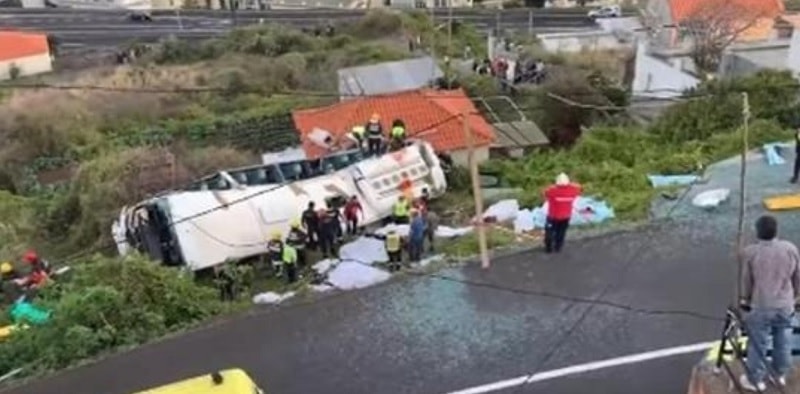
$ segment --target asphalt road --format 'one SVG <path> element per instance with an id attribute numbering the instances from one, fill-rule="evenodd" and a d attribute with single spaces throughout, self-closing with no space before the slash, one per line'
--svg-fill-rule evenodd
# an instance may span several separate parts
<path id="1" fill-rule="evenodd" d="M 646 314 L 608 306 L 541 297 L 497 288 L 550 292 L 574 297 L 595 298 L 650 310 L 685 310 L 721 317 L 729 300 L 736 268 L 731 259 L 732 231 L 720 231 L 706 220 L 687 224 L 660 224 L 634 232 L 614 234 L 573 243 L 559 256 L 533 251 L 494 260 L 492 269 L 484 272 L 474 265 L 440 272 L 452 278 L 491 285 L 483 286 L 428 277 L 411 277 L 361 291 L 328 296 L 316 302 L 278 308 L 261 308 L 249 315 L 157 343 L 9 391 L 14 394 L 123 394 L 228 367 L 244 367 L 271 394 L 347 393 L 352 394 L 441 394 L 543 371 L 664 348 L 715 340 L 723 323 L 679 315 Z M 498 393 L 641 394 L 671 394 L 685 392 L 690 369 L 700 356 L 696 354 L 662 359 L 534 383 Z"/>
<path id="2" fill-rule="evenodd" d="M 148 41 L 172 35 L 184 38 L 207 38 L 223 34 L 235 26 L 269 23 L 306 27 L 319 26 L 329 21 L 338 22 L 354 21 L 363 16 L 363 11 L 314 10 L 298 11 L 275 10 L 267 12 L 255 11 L 238 11 L 235 17 L 228 11 L 187 11 L 156 14 L 152 22 L 132 22 L 127 19 L 124 11 L 79 11 L 68 9 L 50 9 L 0 14 L 0 28 L 10 28 L 26 30 L 43 31 L 56 36 L 65 44 L 109 45 L 139 40 Z M 530 22 L 528 12 L 516 12 L 503 11 L 499 15 L 495 12 L 476 12 L 454 11 L 453 18 L 473 25 L 480 30 L 487 32 L 499 25 L 504 29 L 527 30 Z M 582 14 L 534 13 L 533 21 L 534 31 L 538 33 L 591 28 L 597 26 Z M 437 16 L 439 21 L 447 21 L 445 13 Z"/>

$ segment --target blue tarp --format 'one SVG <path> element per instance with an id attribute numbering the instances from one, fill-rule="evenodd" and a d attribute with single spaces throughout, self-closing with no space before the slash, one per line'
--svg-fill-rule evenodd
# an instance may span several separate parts
<path id="1" fill-rule="evenodd" d="M 694 183 L 698 181 L 700 177 L 696 175 L 660 175 L 650 174 L 648 178 L 652 186 L 656 188 L 671 186 L 680 186 L 689 185 Z"/>
<path id="2" fill-rule="evenodd" d="M 615 217 L 613 209 L 604 201 L 598 200 L 588 197 L 580 196 L 575 202 L 573 208 L 573 214 L 570 223 L 572 225 L 581 225 L 593 223 L 600 223 Z M 536 208 L 532 211 L 532 217 L 534 228 L 544 228 L 546 220 L 547 208 L 547 202 L 540 207 Z"/>
<path id="3" fill-rule="evenodd" d="M 787 161 L 780 155 L 779 151 L 785 149 L 790 149 L 793 145 L 789 143 L 769 143 L 763 145 L 763 148 L 768 165 L 772 166 L 784 164 Z"/>

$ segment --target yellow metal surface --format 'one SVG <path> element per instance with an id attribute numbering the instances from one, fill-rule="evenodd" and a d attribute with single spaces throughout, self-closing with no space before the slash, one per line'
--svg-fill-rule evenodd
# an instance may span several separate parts
<path id="1" fill-rule="evenodd" d="M 260 392 L 255 382 L 251 379 L 247 373 L 240 369 L 231 369 L 218 372 L 223 378 L 221 384 L 214 384 L 211 373 L 155 388 L 139 392 L 133 394 L 256 394 Z"/>
<path id="2" fill-rule="evenodd" d="M 766 198 L 763 201 L 766 208 L 771 211 L 784 210 L 800 209 L 800 194 L 793 194 L 791 195 L 783 195 Z"/>
<path id="3" fill-rule="evenodd" d="M 708 362 L 713 363 L 717 361 L 721 351 L 722 347 L 722 342 L 717 342 L 711 349 L 710 348 L 706 354 L 705 360 Z M 739 337 L 738 340 L 738 344 L 742 350 L 746 348 L 747 341 L 747 337 Z M 733 360 L 734 356 L 733 354 L 727 354 L 723 356 L 723 361 L 729 362 Z M 726 346 L 726 350 L 732 350 L 729 342 Z"/>

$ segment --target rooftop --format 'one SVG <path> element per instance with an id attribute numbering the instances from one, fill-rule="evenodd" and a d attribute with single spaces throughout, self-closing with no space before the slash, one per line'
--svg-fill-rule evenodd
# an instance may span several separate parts
<path id="1" fill-rule="evenodd" d="M 46 34 L 29 33 L 25 33 L 13 31 L 0 31 L 0 61 L 7 61 L 45 53 L 49 53 L 49 48 Z"/>
<path id="2" fill-rule="evenodd" d="M 316 128 L 327 131 L 334 140 L 339 140 L 356 125 L 365 124 L 373 113 L 380 115 L 384 130 L 388 132 L 394 119 L 402 119 L 406 126 L 409 137 L 422 139 L 432 144 L 437 151 L 452 151 L 466 148 L 468 144 L 460 114 L 467 114 L 467 120 L 473 131 L 475 146 L 488 146 L 496 139 L 493 129 L 478 112 L 473 103 L 462 89 L 450 90 L 422 89 L 400 93 L 349 100 L 325 107 L 297 111 L 293 113 L 295 124 L 301 135 L 304 150 L 309 158 L 322 157 L 326 152 L 307 138 Z"/>

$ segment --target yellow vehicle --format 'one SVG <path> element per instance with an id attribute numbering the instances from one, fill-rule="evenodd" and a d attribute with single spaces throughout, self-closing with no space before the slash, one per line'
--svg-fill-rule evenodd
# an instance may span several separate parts
<path id="1" fill-rule="evenodd" d="M 250 377 L 246 372 L 240 369 L 229 369 L 227 370 L 219 371 L 197 377 L 139 392 L 133 394 L 265 394 Z"/>

